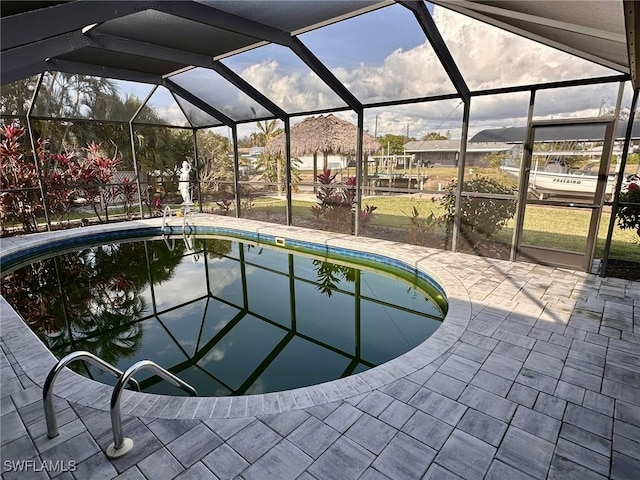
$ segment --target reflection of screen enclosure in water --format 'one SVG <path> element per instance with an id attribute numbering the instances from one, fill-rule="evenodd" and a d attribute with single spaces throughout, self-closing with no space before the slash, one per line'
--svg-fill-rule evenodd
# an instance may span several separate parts
<path id="1" fill-rule="evenodd" d="M 311 257 L 224 239 L 178 237 L 167 242 L 154 240 L 98 246 L 40 261 L 9 274 L 2 280 L 2 293 L 58 358 L 78 349 L 90 351 L 123 371 L 138 360 L 151 359 L 193 385 L 202 396 L 217 396 L 269 392 L 309 385 L 361 372 L 392 359 L 420 344 L 438 328 L 443 318 L 442 308 L 421 290 L 383 274 Z M 179 394 L 178 390 L 149 373 L 141 372 L 135 377 L 146 392 Z M 77 371 L 112 385 L 114 378 L 78 364 Z"/>

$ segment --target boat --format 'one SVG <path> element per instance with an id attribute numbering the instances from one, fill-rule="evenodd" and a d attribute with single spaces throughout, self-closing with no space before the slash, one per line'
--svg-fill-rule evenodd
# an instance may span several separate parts
<path id="1" fill-rule="evenodd" d="M 572 170 L 567 162 L 560 158 L 554 158 L 546 161 L 543 166 L 539 168 L 538 161 L 529 173 L 529 191 L 540 199 L 544 199 L 552 196 L 575 197 L 593 197 L 596 190 L 598 178 L 597 171 L 589 168 L 589 166 L 597 168 L 597 162 L 593 162 L 584 169 Z M 505 164 L 499 168 L 513 179 L 518 180 L 520 173 L 520 166 L 512 164 Z M 609 199 L 612 195 L 615 187 L 617 174 L 608 175 L 605 194 Z M 622 192 L 626 190 L 634 174 L 624 178 Z"/>

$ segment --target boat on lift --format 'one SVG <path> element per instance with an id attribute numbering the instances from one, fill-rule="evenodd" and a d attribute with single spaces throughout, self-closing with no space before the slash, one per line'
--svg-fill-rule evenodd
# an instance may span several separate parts
<path id="1" fill-rule="evenodd" d="M 540 166 L 537 160 L 529 175 L 529 191 L 540 199 L 556 196 L 573 197 L 592 197 L 596 190 L 598 178 L 597 168 L 599 162 L 590 162 L 585 168 L 577 170 L 571 169 L 568 162 L 559 156 L 547 156 L 544 165 Z M 501 170 L 513 179 L 518 180 L 520 173 L 520 166 L 513 162 L 500 166 Z M 617 174 L 613 173 L 608 175 L 605 194 L 608 198 L 612 197 L 616 182 Z M 633 180 L 634 174 L 623 178 L 622 191 L 626 191 L 628 184 Z"/>

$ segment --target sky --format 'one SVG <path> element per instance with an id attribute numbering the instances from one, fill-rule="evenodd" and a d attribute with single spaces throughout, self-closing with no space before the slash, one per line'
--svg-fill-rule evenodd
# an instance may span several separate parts
<path id="1" fill-rule="evenodd" d="M 361 102 L 365 103 L 453 93 L 455 89 L 412 14 L 401 5 L 392 6 L 300 35 L 302 41 Z M 614 71 L 501 30 L 440 7 L 429 5 L 436 23 L 468 86 L 473 90 L 609 75 L 615 75 Z M 342 100 L 288 49 L 275 45 L 268 45 L 222 60 L 225 64 L 289 113 L 342 106 Z M 463 106 L 458 100 L 369 109 L 365 110 L 365 127 L 370 133 L 407 135 L 418 138 L 433 130 L 459 139 Z M 595 116 L 602 105 L 613 109 L 617 93 L 617 84 L 545 91 L 536 94 L 535 119 Z M 472 99 L 469 130 L 470 137 L 482 129 L 525 125 L 529 98 L 528 92 Z M 212 72 L 198 68 L 172 78 L 181 85 L 194 88 L 229 116 L 244 115 L 258 105 Z M 151 101 L 157 110 L 172 119 L 181 116 L 178 106 L 170 103 L 170 96 L 159 91 Z M 239 136 L 243 137 L 256 130 L 255 122 L 239 126 Z M 355 115 L 351 112 L 336 114 L 355 123 Z M 631 89 L 626 87 L 624 103 L 630 104 Z M 294 124 L 304 118 L 291 119 Z"/>

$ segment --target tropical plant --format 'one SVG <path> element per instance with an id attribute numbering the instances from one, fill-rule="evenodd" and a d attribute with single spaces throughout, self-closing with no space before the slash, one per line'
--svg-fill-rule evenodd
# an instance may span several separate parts
<path id="1" fill-rule="evenodd" d="M 3 139 L 0 143 L 0 194 L 0 227 L 4 233 L 11 222 L 19 222 L 25 232 L 34 232 L 38 229 L 36 217 L 44 211 L 40 193 L 38 173 L 33 156 L 22 144 L 21 139 L 25 133 L 25 129 L 16 125 L 5 125 L 0 128 L 0 135 Z M 47 155 L 46 142 L 36 141 L 36 155 L 43 158 Z"/>
<path id="2" fill-rule="evenodd" d="M 216 202 L 220 210 L 220 213 L 224 216 L 228 215 L 228 213 L 233 202 L 233 200 L 231 199 L 223 199 Z"/>
<path id="3" fill-rule="evenodd" d="M 356 269 L 351 267 L 330 262 L 315 259 L 311 262 L 315 268 L 317 277 L 317 290 L 331 298 L 333 291 L 337 289 L 339 283 L 344 280 L 344 281 L 352 283 L 356 281 Z"/>
<path id="4" fill-rule="evenodd" d="M 115 196 L 118 197 L 118 196 L 122 198 L 124 212 L 128 219 L 132 219 L 133 215 L 134 203 L 136 199 L 136 195 L 138 190 L 137 185 L 128 178 L 123 178 L 120 183 L 115 189 Z"/>
<path id="5" fill-rule="evenodd" d="M 262 172 L 262 178 L 266 181 L 272 183 L 276 183 L 278 195 L 282 195 L 283 189 L 283 160 L 281 156 L 264 153 L 260 157 L 258 166 Z M 264 147 L 272 139 L 284 131 L 277 126 L 277 120 L 273 120 L 269 122 L 257 122 L 258 131 L 251 134 L 251 138 L 254 145 Z"/>
<path id="6" fill-rule="evenodd" d="M 409 243 L 424 245 L 426 242 L 429 235 L 433 233 L 438 226 L 443 222 L 442 218 L 436 216 L 433 211 L 430 211 L 428 216 L 422 218 L 418 209 L 414 204 L 410 213 L 403 212 L 409 219 Z"/>
<path id="7" fill-rule="evenodd" d="M 107 187 L 112 181 L 120 160 L 116 155 L 110 158 L 103 154 L 102 146 L 95 143 L 91 143 L 85 148 L 86 156 L 79 161 L 75 180 L 79 185 L 79 189 L 84 197 L 92 207 L 99 221 L 102 222 L 98 207 L 104 210 L 105 220 L 108 221 L 108 209 L 110 204 L 116 195 L 116 190 Z"/>
<path id="8" fill-rule="evenodd" d="M 488 238 L 505 226 L 514 215 L 516 210 L 516 200 L 487 198 L 480 196 L 472 196 L 473 192 L 489 194 L 515 195 L 516 188 L 505 186 L 496 180 L 483 176 L 478 176 L 463 183 L 463 192 L 469 192 L 461 197 L 460 208 L 461 221 L 460 226 L 460 233 L 473 246 Z M 445 210 L 444 218 L 447 226 L 447 230 L 451 231 L 455 218 L 455 210 L 457 182 L 453 181 L 448 185 L 448 193 L 440 200 Z"/>
<path id="9" fill-rule="evenodd" d="M 336 177 L 338 172 L 332 174 L 330 169 L 324 169 L 322 173 L 317 176 L 317 180 L 322 186 L 317 189 L 316 195 L 318 199 L 318 203 L 311 206 L 311 212 L 317 222 L 321 224 L 323 229 L 331 228 L 340 231 L 353 233 L 356 199 L 356 177 L 349 177 L 344 184 L 339 184 L 333 183 Z M 371 219 L 376 206 L 365 205 L 365 207 L 360 213 L 361 227 L 365 227 Z"/>
<path id="10" fill-rule="evenodd" d="M 266 121 L 260 121 L 256 123 L 259 131 L 251 134 L 250 137 L 254 146 L 264 147 L 270 140 L 278 135 L 283 132 L 283 129 L 278 127 L 278 120 L 273 120 L 268 122 Z"/>
<path id="11" fill-rule="evenodd" d="M 70 211 L 77 196 L 77 191 L 74 184 L 76 175 L 79 170 L 77 159 L 73 153 L 65 153 L 63 154 L 56 154 L 40 155 L 43 170 L 44 170 L 43 180 L 46 190 L 47 205 L 49 212 L 57 216 L 58 220 L 66 219 L 68 222 Z"/>

